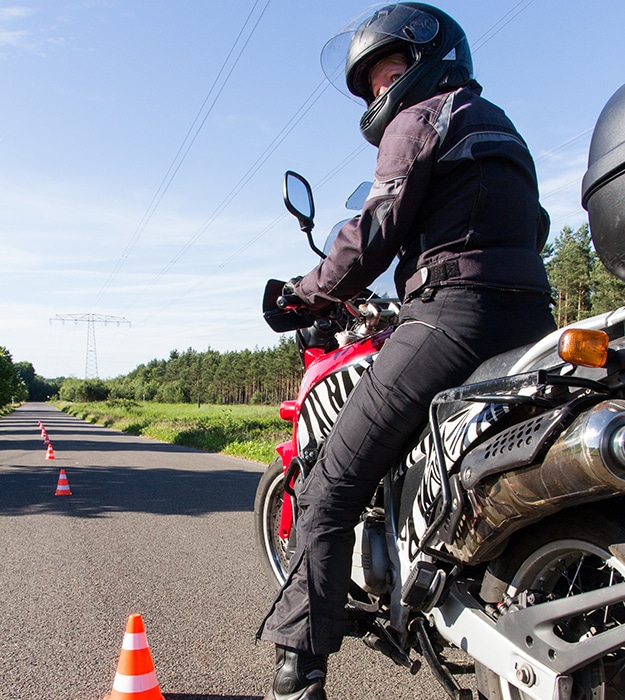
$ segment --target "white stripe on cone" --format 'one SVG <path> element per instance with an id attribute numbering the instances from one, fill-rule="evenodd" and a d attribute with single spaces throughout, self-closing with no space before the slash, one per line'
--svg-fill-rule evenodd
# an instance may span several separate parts
<path id="1" fill-rule="evenodd" d="M 116 673 L 113 685 L 113 690 L 123 693 L 131 694 L 146 691 L 154 688 L 158 685 L 155 670 L 146 674 L 130 676 Z"/>
<path id="2" fill-rule="evenodd" d="M 122 649 L 129 650 L 138 650 L 148 648 L 146 633 L 145 632 L 135 633 L 131 633 L 125 632 L 123 642 Z"/>

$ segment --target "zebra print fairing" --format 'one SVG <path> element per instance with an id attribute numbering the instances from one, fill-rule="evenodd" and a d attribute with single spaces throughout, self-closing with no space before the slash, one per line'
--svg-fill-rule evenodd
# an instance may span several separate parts
<path id="1" fill-rule="evenodd" d="M 364 372 L 374 361 L 376 354 L 363 358 L 328 375 L 314 385 L 303 401 L 298 418 L 297 427 L 298 453 L 302 454 L 310 450 L 318 450 L 329 433 L 337 418 L 339 412 L 356 384 Z"/>

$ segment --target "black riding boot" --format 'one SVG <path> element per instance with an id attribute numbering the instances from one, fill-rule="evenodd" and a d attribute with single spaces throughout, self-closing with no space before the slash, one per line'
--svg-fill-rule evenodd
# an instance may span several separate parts
<path id="1" fill-rule="evenodd" d="M 327 665 L 327 657 L 299 651 L 276 645 L 276 662 L 273 683 L 266 695 L 264 700 L 328 700 L 324 688 Z"/>

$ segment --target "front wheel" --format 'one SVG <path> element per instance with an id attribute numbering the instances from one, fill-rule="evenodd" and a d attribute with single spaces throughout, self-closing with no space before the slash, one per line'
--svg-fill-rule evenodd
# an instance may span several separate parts
<path id="1" fill-rule="evenodd" d="M 613 545 L 625 543 L 625 528 L 600 516 L 593 511 L 582 511 L 573 516 L 566 516 L 547 521 L 525 531 L 511 545 L 498 564 L 498 574 L 507 584 L 505 595 L 513 597 L 526 590 L 539 591 L 560 598 L 620 583 L 625 581 L 625 562 L 610 551 Z M 622 700 L 625 686 L 625 649 L 620 649 L 573 673 L 574 683 L 571 700 Z M 572 641 L 625 624 L 625 606 L 622 604 L 592 611 L 572 620 L 555 632 Z M 528 696 L 483 666 L 475 664 L 481 698 L 491 700 L 525 700 Z"/>
<path id="2" fill-rule="evenodd" d="M 284 479 L 282 462 L 280 458 L 276 458 L 268 467 L 261 479 L 258 486 L 255 499 L 254 514 L 256 537 L 261 561 L 270 580 L 276 589 L 280 588 L 287 578 L 289 554 L 288 541 L 280 537 L 279 529 L 284 498 Z"/>

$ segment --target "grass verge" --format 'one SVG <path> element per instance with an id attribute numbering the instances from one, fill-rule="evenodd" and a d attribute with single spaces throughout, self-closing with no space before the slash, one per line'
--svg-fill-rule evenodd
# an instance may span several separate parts
<path id="1" fill-rule="evenodd" d="M 207 405 L 199 407 L 188 404 L 163 404 L 116 399 L 111 401 L 86 403 L 55 402 L 56 406 L 68 414 L 106 427 L 171 443 L 230 455 L 268 464 L 276 457 L 275 446 L 291 437 L 291 426 L 279 418 L 277 407 L 261 406 L 223 406 Z"/>

